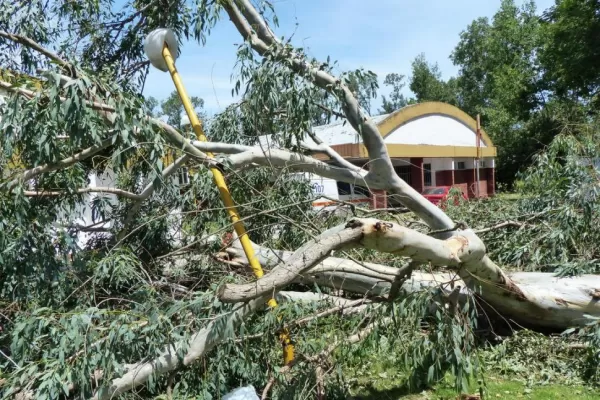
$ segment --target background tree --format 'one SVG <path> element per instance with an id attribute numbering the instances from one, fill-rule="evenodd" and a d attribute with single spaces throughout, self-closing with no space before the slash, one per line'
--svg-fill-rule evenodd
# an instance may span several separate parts
<path id="1" fill-rule="evenodd" d="M 378 113 L 384 114 L 391 113 L 410 104 L 415 100 L 411 99 L 407 99 L 402 92 L 405 86 L 404 77 L 406 76 L 395 73 L 387 74 L 382 84 L 391 87 L 389 98 L 382 95 L 382 106 Z"/>
<path id="2" fill-rule="evenodd" d="M 540 60 L 545 72 L 544 76 L 553 92 L 560 96 L 589 98 L 597 96 L 598 91 L 600 72 L 598 68 L 600 60 L 600 45 L 597 40 L 600 29 L 600 21 L 597 2 L 588 0 L 557 0 L 556 5 L 543 12 L 542 25 L 543 45 L 540 52 Z"/>
<path id="3" fill-rule="evenodd" d="M 511 185 L 519 169 L 531 163 L 531 155 L 543 148 L 558 132 L 558 126 L 552 124 L 551 116 L 540 112 L 540 104 L 548 100 L 541 88 L 541 71 L 537 57 L 543 36 L 541 32 L 539 19 L 533 2 L 527 2 L 519 9 L 512 0 L 503 0 L 498 11 L 490 22 L 484 18 L 474 21 L 461 35 L 461 39 L 452 55 L 452 60 L 459 68 L 458 82 L 463 108 L 471 114 L 481 114 L 483 125 L 498 147 L 498 172 L 497 177 L 499 182 Z"/>
<path id="4" fill-rule="evenodd" d="M 453 78 L 446 82 L 442 80 L 441 73 L 437 64 L 429 64 L 426 60 L 424 54 L 419 54 L 412 63 L 412 74 L 410 78 L 410 90 L 415 94 L 417 102 L 436 101 L 445 102 L 459 107 L 456 84 L 456 80 Z"/>
<path id="5" fill-rule="evenodd" d="M 498 148 L 497 182 L 511 186 L 519 170 L 532 162 L 531 155 L 542 149 L 561 129 L 555 117 L 556 109 L 563 107 L 562 103 L 553 102 L 551 93 L 544 89 L 543 70 L 538 58 L 544 36 L 541 32 L 541 25 L 533 2 L 526 3 L 519 9 L 512 0 L 503 0 L 499 9 L 490 21 L 486 18 L 475 19 L 460 36 L 460 40 L 450 57 L 459 70 L 458 76 L 445 82 L 436 64 L 429 64 L 422 54 L 413 61 L 410 88 L 418 101 L 441 101 L 458 106 L 470 115 L 481 114 L 482 124 Z M 543 111 L 543 104 L 548 104 L 550 112 Z M 566 105 L 565 112 L 573 106 Z"/>
<path id="6" fill-rule="evenodd" d="M 185 111 L 182 103 L 177 91 L 174 90 L 168 97 L 168 98 L 160 102 L 160 114 L 167 117 L 167 121 L 173 126 L 180 127 L 181 121 L 181 116 Z M 190 99 L 195 111 L 201 119 L 206 119 L 206 115 L 203 110 L 204 100 L 196 96 L 191 96 Z M 158 102 L 155 98 L 150 98 L 151 104 L 157 104 Z"/>

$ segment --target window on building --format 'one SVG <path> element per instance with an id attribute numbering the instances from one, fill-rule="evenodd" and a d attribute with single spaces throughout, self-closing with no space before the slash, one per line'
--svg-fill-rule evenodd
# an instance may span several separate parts
<path id="1" fill-rule="evenodd" d="M 345 182 L 339 182 L 338 180 L 337 185 L 338 195 L 351 195 L 352 193 L 352 189 L 350 184 Z"/>
<path id="2" fill-rule="evenodd" d="M 398 176 L 411 186 L 411 167 L 409 166 L 399 166 L 394 168 Z"/>
<path id="3" fill-rule="evenodd" d="M 425 187 L 433 185 L 432 184 L 432 179 L 431 164 L 423 164 L 424 176 L 424 185 Z"/>
<path id="4" fill-rule="evenodd" d="M 179 169 L 178 174 L 178 181 L 180 186 L 189 184 L 190 179 L 189 178 L 189 172 L 187 168 L 185 167 L 183 167 Z"/>
<path id="5" fill-rule="evenodd" d="M 466 169 L 465 162 L 463 161 L 459 161 L 461 162 L 457 162 L 457 169 L 460 170 Z"/>
<path id="6" fill-rule="evenodd" d="M 479 160 L 478 163 L 479 167 L 481 168 L 485 168 L 485 160 Z"/>

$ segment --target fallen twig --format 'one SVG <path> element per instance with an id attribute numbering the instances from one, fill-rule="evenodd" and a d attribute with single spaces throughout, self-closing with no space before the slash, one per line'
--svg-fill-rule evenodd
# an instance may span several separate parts
<path id="1" fill-rule="evenodd" d="M 509 220 L 490 227 L 479 229 L 473 231 L 477 234 L 489 232 L 493 230 L 511 226 L 516 227 L 522 227 L 526 224 L 515 221 Z"/>

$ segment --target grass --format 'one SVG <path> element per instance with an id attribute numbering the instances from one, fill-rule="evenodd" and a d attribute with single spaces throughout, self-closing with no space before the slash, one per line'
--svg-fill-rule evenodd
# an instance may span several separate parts
<path id="1" fill-rule="evenodd" d="M 505 192 L 501 192 L 503 193 L 498 193 L 497 192 L 496 197 L 504 200 L 517 200 L 522 198 L 522 195 L 518 194 L 519 193 Z"/>
<path id="2" fill-rule="evenodd" d="M 518 380 L 496 377 L 488 377 L 487 390 L 483 399 L 507 399 L 540 400 L 574 399 L 583 400 L 600 399 L 600 394 L 597 390 L 577 385 L 567 385 L 553 384 L 529 387 Z M 386 385 L 383 379 L 375 382 L 368 383 L 355 392 L 353 399 L 358 400 L 447 400 L 460 399 L 449 384 L 443 383 L 435 388 L 418 393 L 407 393 L 406 389 L 395 387 L 380 389 Z M 479 393 L 476 387 L 470 394 Z"/>
<path id="3" fill-rule="evenodd" d="M 582 360 L 581 354 L 563 353 L 562 344 L 545 336 L 524 330 L 506 342 L 506 349 L 502 350 L 499 346 L 481 350 L 481 359 L 486 366 L 486 383 L 484 399 L 517 399 L 540 400 L 573 399 L 583 400 L 600 399 L 600 391 L 598 387 L 587 386 L 581 378 L 582 370 L 577 367 Z M 410 392 L 404 384 L 409 373 L 404 367 L 401 359 L 392 346 L 383 346 L 356 358 L 348 358 L 343 369 L 344 380 L 352 395 L 352 400 L 444 400 L 467 399 L 459 397 L 454 389 L 453 377 L 449 374 L 438 384 L 423 391 Z M 473 380 L 468 394 L 479 394 L 478 382 Z"/>

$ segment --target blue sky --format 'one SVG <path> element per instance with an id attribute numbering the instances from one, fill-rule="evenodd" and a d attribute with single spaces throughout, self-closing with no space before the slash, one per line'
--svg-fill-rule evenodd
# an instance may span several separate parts
<path id="1" fill-rule="evenodd" d="M 294 35 L 294 44 L 305 48 L 311 56 L 324 61 L 328 56 L 338 61 L 340 70 L 348 70 L 363 67 L 377 73 L 381 82 L 387 73 L 395 72 L 409 75 L 411 63 L 418 54 L 425 53 L 427 60 L 438 63 L 444 78 L 456 75 L 457 69 L 448 58 L 459 39 L 459 34 L 475 19 L 482 16 L 491 18 L 501 4 L 499 0 L 273 0 L 280 26 L 274 32 L 279 36 Z M 219 112 L 236 99 L 231 96 L 231 75 L 234 70 L 236 45 L 242 39 L 226 16 L 218 24 L 209 37 L 205 46 L 195 42 L 184 42 L 177 65 L 189 94 L 205 99 L 205 108 L 211 114 Z M 164 100 L 174 88 L 168 74 L 152 69 L 147 79 L 144 94 Z M 554 0 L 536 0 L 538 13 L 554 4 Z M 373 101 L 374 106 L 380 105 L 380 97 Z M 523 0 L 516 0 L 517 4 L 521 4 Z M 386 94 L 382 86 L 381 93 Z"/>

